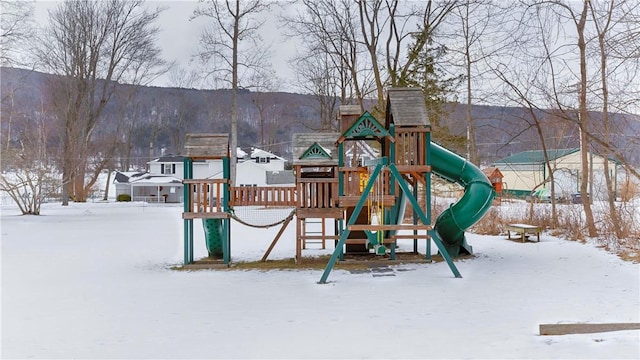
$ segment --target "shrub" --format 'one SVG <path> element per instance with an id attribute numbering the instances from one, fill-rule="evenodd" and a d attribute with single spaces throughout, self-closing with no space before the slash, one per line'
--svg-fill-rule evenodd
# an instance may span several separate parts
<path id="1" fill-rule="evenodd" d="M 131 200 L 131 196 L 128 194 L 119 194 L 116 200 L 119 202 L 130 202 Z"/>

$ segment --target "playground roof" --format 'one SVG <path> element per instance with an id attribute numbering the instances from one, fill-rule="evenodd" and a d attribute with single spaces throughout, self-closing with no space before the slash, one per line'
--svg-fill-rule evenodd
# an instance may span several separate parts
<path id="1" fill-rule="evenodd" d="M 337 166 L 338 162 L 336 140 L 340 137 L 340 133 L 303 133 L 293 134 L 292 140 L 293 152 L 293 164 L 296 165 L 321 166 Z M 332 158 L 305 157 L 303 156 L 308 149 L 316 144 L 323 149 Z"/>
<path id="2" fill-rule="evenodd" d="M 390 141 L 394 141 L 387 129 L 372 115 L 367 110 L 338 138 L 337 143 L 342 143 L 346 140 L 368 140 L 388 138 Z"/>
<path id="3" fill-rule="evenodd" d="M 184 149 L 185 156 L 191 158 L 196 158 L 215 159 L 224 158 L 229 156 L 229 134 L 187 134 Z"/>
<path id="4" fill-rule="evenodd" d="M 506 157 L 495 162 L 495 164 L 540 164 L 545 162 L 543 150 L 531 150 L 522 152 Z M 579 151 L 579 148 L 573 148 L 571 149 L 548 149 L 547 152 L 549 160 L 554 160 Z"/>
<path id="5" fill-rule="evenodd" d="M 430 124 L 426 107 L 425 100 L 422 90 L 418 88 L 389 88 L 387 91 L 387 112 L 385 118 L 386 129 L 392 121 L 396 126 L 429 126 Z"/>

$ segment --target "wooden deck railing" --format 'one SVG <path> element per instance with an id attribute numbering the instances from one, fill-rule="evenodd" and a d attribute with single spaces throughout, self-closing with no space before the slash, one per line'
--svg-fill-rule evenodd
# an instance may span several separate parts
<path id="1" fill-rule="evenodd" d="M 287 187 L 254 187 L 248 186 L 246 187 L 232 187 L 230 191 L 230 206 L 289 206 L 296 207 L 296 188 L 291 186 Z"/>
<path id="2" fill-rule="evenodd" d="M 186 185 L 190 194 L 188 206 L 186 208 L 190 209 L 190 213 L 196 217 L 199 215 L 204 215 L 216 212 L 222 212 L 222 205 L 220 200 L 220 196 L 223 192 L 223 185 L 229 181 L 222 179 L 186 179 L 182 181 L 185 187 Z"/>
<path id="3" fill-rule="evenodd" d="M 340 174 L 343 176 L 344 196 L 357 196 L 361 195 L 368 182 L 370 176 L 368 170 L 362 167 L 356 168 L 340 168 Z M 385 169 L 378 176 L 371 191 L 372 194 L 379 194 L 381 190 L 382 190 L 382 194 L 389 194 L 389 176 L 390 172 Z M 379 189 L 381 185 L 382 189 Z"/>
<path id="4" fill-rule="evenodd" d="M 407 129 L 397 128 L 395 136 L 396 158 L 395 164 L 400 165 L 426 165 L 426 159 L 425 154 L 426 148 L 426 135 L 430 130 L 427 128 L 415 128 Z"/>
<path id="5" fill-rule="evenodd" d="M 334 178 L 299 178 L 297 181 L 298 200 L 297 207 L 302 208 L 333 208 L 337 207 L 338 183 L 338 179 Z"/>

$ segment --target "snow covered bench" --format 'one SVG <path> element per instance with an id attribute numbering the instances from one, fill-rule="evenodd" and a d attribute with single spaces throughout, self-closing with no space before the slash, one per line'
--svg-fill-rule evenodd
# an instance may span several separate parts
<path id="1" fill-rule="evenodd" d="M 541 228 L 538 226 L 526 224 L 509 224 L 505 227 L 508 233 L 508 239 L 512 239 L 511 234 L 512 231 L 520 235 L 522 242 L 526 242 L 526 234 L 532 234 L 537 236 L 537 242 L 540 242 L 540 238 Z"/>

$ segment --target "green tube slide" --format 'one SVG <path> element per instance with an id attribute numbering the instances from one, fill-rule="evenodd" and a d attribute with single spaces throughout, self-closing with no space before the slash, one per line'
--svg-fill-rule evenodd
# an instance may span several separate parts
<path id="1" fill-rule="evenodd" d="M 204 229 L 205 241 L 208 252 L 208 256 L 214 258 L 223 258 L 223 230 L 222 219 L 203 219 L 203 225 Z"/>
<path id="2" fill-rule="evenodd" d="M 486 176 L 478 167 L 456 154 L 432 142 L 431 147 L 431 159 L 432 173 L 448 181 L 457 183 L 464 188 L 464 195 L 455 203 L 439 215 L 435 222 L 433 236 L 437 236 L 445 246 L 450 256 L 454 257 L 466 254 L 472 254 L 472 247 L 468 245 L 464 235 L 464 231 L 480 220 L 489 209 L 495 194 L 495 190 Z"/>

